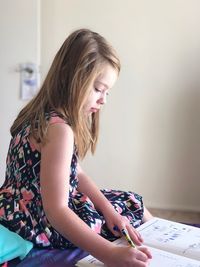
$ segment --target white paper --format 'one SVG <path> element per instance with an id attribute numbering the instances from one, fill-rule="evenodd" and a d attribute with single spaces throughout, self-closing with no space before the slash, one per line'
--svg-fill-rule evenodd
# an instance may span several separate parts
<path id="1" fill-rule="evenodd" d="M 187 258 L 174 254 L 161 250 L 150 247 L 149 248 L 152 254 L 152 259 L 150 262 L 149 267 L 200 267 L 200 263 L 199 261 Z"/>
<path id="2" fill-rule="evenodd" d="M 144 240 L 146 245 L 167 251 L 187 257 L 195 259 L 200 261 L 200 229 L 198 228 L 175 222 L 158 218 L 155 218 L 140 226 L 138 229 Z"/>

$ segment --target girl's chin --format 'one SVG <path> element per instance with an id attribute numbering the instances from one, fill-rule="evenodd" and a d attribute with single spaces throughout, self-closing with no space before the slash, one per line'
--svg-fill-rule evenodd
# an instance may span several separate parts
<path id="1" fill-rule="evenodd" d="M 95 113 L 99 111 L 99 109 L 95 109 L 93 108 L 85 112 L 86 116 L 90 116 Z"/>

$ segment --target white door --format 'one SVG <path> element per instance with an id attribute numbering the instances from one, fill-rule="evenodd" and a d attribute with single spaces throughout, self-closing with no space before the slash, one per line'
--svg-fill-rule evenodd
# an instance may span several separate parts
<path id="1" fill-rule="evenodd" d="M 34 63 L 39 65 L 40 61 L 40 0 L 5 0 L 0 0 L 0 79 L 0 186 L 5 179 L 5 163 L 10 137 L 9 129 L 12 123 L 22 106 L 26 104 L 26 102 L 20 99 L 20 81 L 19 64 L 29 62 Z"/>

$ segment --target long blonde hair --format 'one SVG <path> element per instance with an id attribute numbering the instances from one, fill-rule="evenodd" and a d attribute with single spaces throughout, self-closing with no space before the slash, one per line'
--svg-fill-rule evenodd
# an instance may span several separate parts
<path id="1" fill-rule="evenodd" d="M 98 139 L 99 127 L 99 112 L 93 113 L 90 119 L 85 117 L 82 111 L 83 106 L 86 101 L 89 94 L 90 86 L 100 72 L 103 65 L 108 63 L 119 72 L 120 70 L 120 62 L 114 50 L 100 34 L 87 29 L 80 29 L 70 34 L 57 53 L 41 88 L 38 93 L 19 113 L 10 130 L 12 135 L 16 133 L 23 127 L 24 123 L 30 123 L 30 131 L 33 136 L 38 142 L 45 143 L 48 124 L 45 114 L 52 110 L 58 113 L 62 110 L 62 114 L 73 130 L 79 157 L 83 158 L 89 149 L 94 153 Z"/>

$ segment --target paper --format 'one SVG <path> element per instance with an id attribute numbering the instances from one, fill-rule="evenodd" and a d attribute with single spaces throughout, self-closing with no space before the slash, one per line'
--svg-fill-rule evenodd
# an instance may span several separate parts
<path id="1" fill-rule="evenodd" d="M 139 231 L 145 241 L 145 244 L 151 246 L 167 251 L 178 254 L 183 256 L 200 260 L 200 229 L 198 228 L 162 219 L 156 218 L 144 224 L 139 227 Z"/>

